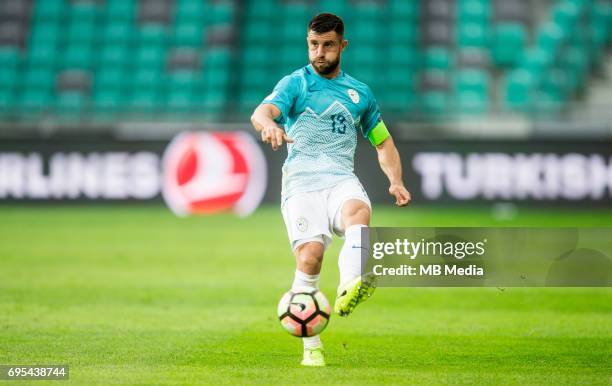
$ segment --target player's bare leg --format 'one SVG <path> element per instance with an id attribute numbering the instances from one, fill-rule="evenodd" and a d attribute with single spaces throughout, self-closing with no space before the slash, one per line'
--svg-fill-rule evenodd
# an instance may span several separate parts
<path id="1" fill-rule="evenodd" d="M 368 274 L 362 275 L 361 268 L 361 229 L 369 225 L 371 213 L 369 206 L 362 200 L 352 199 L 345 202 L 341 210 L 342 222 L 345 234 L 345 241 L 339 256 L 340 283 L 334 309 L 335 312 L 341 316 L 346 316 L 350 314 L 356 306 L 371 296 L 375 288 L 376 283 L 373 275 Z"/>
<path id="2" fill-rule="evenodd" d="M 295 250 L 296 263 L 297 267 L 292 288 L 307 286 L 317 288 L 319 287 L 319 276 L 323 258 L 324 248 L 323 244 L 317 241 L 309 241 L 298 246 Z M 325 366 L 323 347 L 319 334 L 313 337 L 303 338 L 304 348 L 304 356 L 301 364 L 307 366 Z"/>

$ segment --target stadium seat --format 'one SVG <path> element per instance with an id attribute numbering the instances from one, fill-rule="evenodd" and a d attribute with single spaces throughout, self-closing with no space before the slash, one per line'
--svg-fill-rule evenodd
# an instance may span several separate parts
<path id="1" fill-rule="evenodd" d="M 65 52 L 61 60 L 61 67 L 65 69 L 84 69 L 91 68 L 94 62 L 94 54 L 92 46 L 88 44 L 81 44 L 79 45 L 73 45 L 68 47 Z"/>
<path id="2" fill-rule="evenodd" d="M 40 1 L 40 0 L 35 2 L 34 13 L 35 11 L 35 17 L 37 21 L 56 20 L 60 19 L 64 10 L 64 0 L 48 0 Z"/>
<path id="3" fill-rule="evenodd" d="M 107 17 L 108 23 L 120 21 L 131 21 L 135 19 L 135 0 L 106 0 L 105 12 Z"/>
<path id="4" fill-rule="evenodd" d="M 474 23 L 484 25 L 489 21 L 490 13 L 490 2 L 487 0 L 484 1 L 480 0 L 459 0 L 458 3 L 458 14 L 460 22 Z"/>
<path id="5" fill-rule="evenodd" d="M 413 20 L 417 18 L 419 14 L 419 6 L 418 2 L 413 1 L 397 0 L 389 0 L 389 11 L 392 16 L 396 18 L 401 20 L 408 21 Z"/>
<path id="6" fill-rule="evenodd" d="M 536 82 L 533 73 L 526 70 L 514 70 L 506 75 L 504 101 L 505 107 L 513 111 L 525 112 L 528 111 L 533 100 L 533 92 Z"/>
<path id="7" fill-rule="evenodd" d="M 612 38 L 612 4 L 601 0 L 557 0 L 544 7 L 541 20 L 534 18 L 526 1 L 486 0 L 433 0 L 426 2 L 395 0 L 322 0 L 315 2 L 300 0 L 265 0 L 242 2 L 230 0 L 34 0 L 30 18 L 27 7 L 17 6 L 15 0 L 7 0 L 0 7 L 3 11 L 0 28 L 0 107 L 26 115 L 29 108 L 36 112 L 71 116 L 90 111 L 118 119 L 116 113 L 167 111 L 175 114 L 202 112 L 222 119 L 241 118 L 267 95 L 280 78 L 307 63 L 305 25 L 313 14 L 325 10 L 341 14 L 347 23 L 346 36 L 351 43 L 343 58 L 343 69 L 371 86 L 382 107 L 399 115 L 414 111 L 417 106 L 435 121 L 446 113 L 484 114 L 500 107 L 527 113 L 535 113 L 541 104 L 547 112 L 562 111 L 587 86 L 589 73 L 601 65 Z M 264 44 L 272 36 L 278 37 L 274 50 Z"/>
<path id="8" fill-rule="evenodd" d="M 521 56 L 526 46 L 527 40 L 527 33 L 524 25 L 517 23 L 499 23 L 494 28 L 493 32 L 492 53 L 492 57 L 495 63 L 500 66 L 513 66 Z"/>
<path id="9" fill-rule="evenodd" d="M 426 50 L 425 54 L 424 63 L 425 69 L 449 70 L 452 66 L 452 60 L 450 51 L 448 49 L 441 47 L 434 47 Z"/>
<path id="10" fill-rule="evenodd" d="M 447 92 L 435 91 L 428 91 L 421 94 L 422 102 L 421 112 L 425 117 L 429 118 L 438 119 L 443 118 L 445 113 L 449 110 L 449 98 Z"/>
<path id="11" fill-rule="evenodd" d="M 57 100 L 56 100 L 58 111 L 68 116 L 77 116 L 81 113 L 85 106 L 86 101 L 86 97 L 82 94 L 77 92 L 68 92 L 59 94 Z"/>
<path id="12" fill-rule="evenodd" d="M 114 67 L 106 67 L 99 70 L 96 74 L 94 81 L 94 87 L 99 90 L 121 90 L 126 87 L 127 79 L 127 73 L 121 69 Z"/>
<path id="13" fill-rule="evenodd" d="M 461 22 L 463 23 L 459 23 L 458 38 L 458 43 L 460 47 L 474 47 L 481 48 L 488 47 L 489 43 L 488 38 L 488 32 L 485 25 L 478 23 L 471 22 L 469 23 L 465 23 Z"/>
<path id="14" fill-rule="evenodd" d="M 417 41 L 417 27 L 415 23 L 407 20 L 394 18 L 397 17 L 394 15 L 390 22 L 388 34 L 388 38 L 392 45 L 399 44 L 412 44 Z"/>
<path id="15" fill-rule="evenodd" d="M 50 90 L 46 89 L 25 89 L 21 94 L 20 100 L 19 104 L 22 110 L 22 112 L 28 114 L 41 112 L 45 110 L 48 110 L 50 105 L 53 100 L 52 95 Z"/>

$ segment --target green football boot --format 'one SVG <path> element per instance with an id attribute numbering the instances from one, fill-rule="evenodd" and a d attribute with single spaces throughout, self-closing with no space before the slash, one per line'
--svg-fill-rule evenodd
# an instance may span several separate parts
<path id="1" fill-rule="evenodd" d="M 322 347 L 315 347 L 317 348 L 304 349 L 304 356 L 301 365 L 306 366 L 317 367 L 321 367 L 326 365 L 324 356 L 324 352 Z"/>
<path id="2" fill-rule="evenodd" d="M 372 273 L 368 273 L 357 277 L 338 289 L 338 292 L 334 307 L 334 311 L 340 316 L 347 316 L 354 310 L 356 306 L 369 298 L 373 293 L 376 287 L 376 276 Z"/>

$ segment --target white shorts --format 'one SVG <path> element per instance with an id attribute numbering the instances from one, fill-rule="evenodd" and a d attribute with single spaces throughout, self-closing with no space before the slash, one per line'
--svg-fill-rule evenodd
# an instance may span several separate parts
<path id="1" fill-rule="evenodd" d="M 344 237 L 341 215 L 341 209 L 346 200 L 355 199 L 365 202 L 371 209 L 371 203 L 363 187 L 357 178 L 353 178 L 342 181 L 338 184 L 326 189 L 292 195 L 282 204 L 281 209 L 291 245 L 293 250 L 303 243 L 311 241 L 317 241 L 322 243 L 326 250 L 332 240 L 332 233 Z"/>

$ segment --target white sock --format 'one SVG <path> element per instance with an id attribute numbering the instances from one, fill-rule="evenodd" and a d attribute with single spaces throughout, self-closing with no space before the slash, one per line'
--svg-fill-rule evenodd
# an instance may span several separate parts
<path id="1" fill-rule="evenodd" d="M 299 270 L 296 270 L 294 280 L 292 285 L 292 289 L 305 286 L 319 288 L 319 279 L 320 275 L 310 275 L 303 272 Z M 323 347 L 319 334 L 315 336 L 311 337 L 302 338 L 304 347 L 304 349 L 314 348 L 319 347 Z"/>
<path id="2" fill-rule="evenodd" d="M 307 286 L 310 287 L 319 288 L 319 280 L 320 274 L 314 275 L 310 275 L 303 272 L 299 270 L 296 270 L 294 280 L 292 285 L 292 289 L 299 287 Z"/>
<path id="3" fill-rule="evenodd" d="M 304 349 L 320 348 L 324 348 L 320 338 L 320 335 L 315 335 L 315 336 L 303 338 Z"/>
<path id="4" fill-rule="evenodd" d="M 366 225 L 356 224 L 348 227 L 345 232 L 345 241 L 340 253 L 338 263 L 340 274 L 340 286 L 361 275 L 361 230 Z"/>

